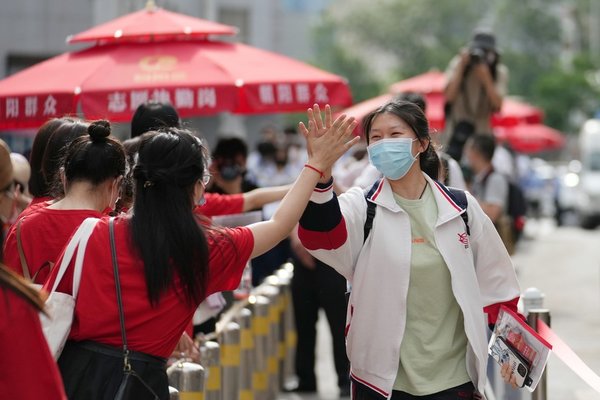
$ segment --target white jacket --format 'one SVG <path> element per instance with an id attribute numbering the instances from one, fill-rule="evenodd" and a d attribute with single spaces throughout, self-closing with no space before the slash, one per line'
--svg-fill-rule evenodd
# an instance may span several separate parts
<path id="1" fill-rule="evenodd" d="M 305 247 L 317 258 L 335 269 L 352 283 L 352 289 L 347 315 L 347 353 L 351 363 L 351 377 L 387 398 L 390 397 L 399 366 L 399 355 L 406 322 L 406 302 L 409 280 L 411 253 L 411 230 L 409 217 L 396 202 L 388 181 L 384 178 L 370 199 L 377 207 L 370 234 L 363 245 L 363 232 L 367 208 L 364 191 L 354 188 L 335 199 L 332 188 L 316 188 L 301 220 L 299 235 Z M 467 371 L 478 391 L 483 394 L 486 378 L 487 354 L 487 324 L 483 307 L 510 301 L 514 309 L 520 292 L 512 262 L 496 230 L 475 199 L 467 192 L 469 236 L 460 214 L 464 211 L 448 195 L 446 189 L 426 176 L 438 207 L 438 217 L 434 234 L 437 246 L 450 271 L 452 289 L 464 316 L 465 331 L 468 339 L 467 358 Z"/>

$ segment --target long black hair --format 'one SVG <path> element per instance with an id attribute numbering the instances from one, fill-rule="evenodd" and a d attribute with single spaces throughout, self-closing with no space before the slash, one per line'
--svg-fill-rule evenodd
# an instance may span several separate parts
<path id="1" fill-rule="evenodd" d="M 159 301 L 160 297 L 174 282 L 175 276 L 182 288 L 185 299 L 192 303 L 199 303 L 205 296 L 208 271 L 209 248 L 205 234 L 193 215 L 193 196 L 195 185 L 199 184 L 207 167 L 208 151 L 190 131 L 176 128 L 167 128 L 163 131 L 144 137 L 139 149 L 138 160 L 133 172 L 135 187 L 135 194 L 131 227 L 132 242 L 143 260 L 148 294 L 151 304 L 156 305 Z"/>
<path id="2" fill-rule="evenodd" d="M 368 114 L 363 120 L 363 130 L 368 145 L 370 140 L 369 136 L 372 125 L 375 118 L 380 115 L 386 113 L 392 114 L 403 120 L 415 133 L 418 140 L 423 144 L 428 141 L 428 146 L 424 152 L 419 156 L 419 162 L 421 170 L 434 180 L 438 180 L 439 168 L 439 158 L 432 145 L 428 121 L 422 109 L 416 104 L 410 101 L 396 100 L 392 100 Z"/>

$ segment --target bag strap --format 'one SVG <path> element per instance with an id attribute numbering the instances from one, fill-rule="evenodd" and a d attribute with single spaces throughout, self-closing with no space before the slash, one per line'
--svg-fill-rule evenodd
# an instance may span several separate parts
<path id="1" fill-rule="evenodd" d="M 96 224 L 100 220 L 97 218 L 87 218 L 79 227 L 69 242 L 66 248 L 55 280 L 52 288 L 49 294 L 55 292 L 67 269 L 72 259 L 76 249 L 77 249 L 77 255 L 74 268 L 72 294 L 75 299 L 77 297 L 81 276 L 84 255 L 88 240 Z"/>
<path id="2" fill-rule="evenodd" d="M 114 221 L 115 217 L 111 217 L 109 220 L 109 233 L 113 268 L 119 314 L 121 335 L 123 346 L 123 354 L 124 360 L 123 371 L 130 372 L 132 369 L 129 359 L 129 350 L 127 346 L 127 341 L 125 325 L 125 321 L 122 301 L 122 297 L 116 250 L 114 227 Z"/>
<path id="3" fill-rule="evenodd" d="M 18 220 L 16 232 L 17 242 L 17 247 L 19 255 L 23 275 L 27 280 L 31 280 L 30 272 L 29 271 L 29 267 L 27 263 L 22 245 L 21 236 L 21 227 L 22 221 L 26 218 L 22 218 Z"/>
<path id="4" fill-rule="evenodd" d="M 381 180 L 382 179 L 378 179 L 372 186 L 371 188 L 365 196 L 366 204 L 367 202 L 366 218 L 365 223 L 363 229 L 363 244 L 365 243 L 368 236 L 372 228 L 373 221 L 376 213 L 376 204 L 370 200 L 376 191 L 380 184 Z"/>
<path id="5" fill-rule="evenodd" d="M 456 204 L 464 210 L 461 214 L 461 218 L 462 218 L 465 224 L 467 235 L 470 236 L 470 229 L 468 221 L 468 211 L 467 213 L 468 202 L 465 191 L 450 187 L 446 187 L 456 203 Z"/>

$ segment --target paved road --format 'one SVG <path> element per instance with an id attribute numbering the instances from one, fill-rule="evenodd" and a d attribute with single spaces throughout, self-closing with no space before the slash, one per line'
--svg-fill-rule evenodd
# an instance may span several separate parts
<path id="1" fill-rule="evenodd" d="M 591 369 L 600 375 L 600 230 L 588 231 L 573 227 L 556 228 L 549 220 L 528 226 L 528 233 L 536 238 L 526 242 L 513 257 L 523 291 L 529 287 L 538 287 L 545 295 L 545 307 L 551 311 L 551 327 L 586 363 Z M 600 393 L 596 393 L 560 361 L 556 356 L 552 355 L 548 367 L 548 400 L 585 400 L 600 399 Z"/>
<path id="2" fill-rule="evenodd" d="M 545 294 L 545 306 L 551 310 L 552 328 L 587 364 L 591 369 L 600 375 L 600 230 L 585 231 L 575 227 L 565 227 L 557 228 L 551 220 L 530 221 L 527 228 L 526 237 L 513 257 L 522 289 L 537 287 Z M 548 367 L 548 400 L 600 400 L 600 393 L 595 392 L 557 358 L 554 354 L 550 359 Z M 338 398 L 329 337 L 326 322 L 321 318 L 319 324 L 318 362 L 319 394 L 314 396 L 300 396 L 292 394 L 281 395 L 279 400 L 329 400 Z M 529 399 L 528 395 L 524 393 L 523 399 Z"/>

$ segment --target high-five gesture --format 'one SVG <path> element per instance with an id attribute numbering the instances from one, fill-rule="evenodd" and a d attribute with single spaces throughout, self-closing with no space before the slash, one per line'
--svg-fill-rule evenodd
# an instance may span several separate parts
<path id="1" fill-rule="evenodd" d="M 319 107 L 316 105 L 308 111 L 308 128 L 302 123 L 298 124 L 307 141 L 308 161 L 298 178 L 280 204 L 274 215 L 270 220 L 248 226 L 254 234 L 254 245 L 252 257 L 259 255 L 270 249 L 288 235 L 297 223 L 305 208 L 318 181 L 325 182 L 330 179 L 332 165 L 349 149 L 360 139 L 352 135 L 357 123 L 353 118 L 349 118 L 344 115 L 340 116 L 333 121 L 330 106 L 325 106 L 325 120 L 323 121 Z"/>
<path id="2" fill-rule="evenodd" d="M 310 133 L 315 136 L 319 137 L 326 133 L 328 129 L 332 127 L 332 114 L 331 107 L 327 104 L 325 107 L 325 124 L 323 122 L 320 108 L 318 104 L 314 104 L 313 107 L 307 110 L 308 122 L 308 129 L 303 122 L 299 122 L 299 128 L 306 138 L 310 131 Z M 307 143 L 307 151 L 309 159 L 312 154 L 311 143 Z"/>
<path id="3" fill-rule="evenodd" d="M 325 105 L 325 121 L 323 121 L 319 106 L 316 103 L 313 108 L 309 108 L 307 112 L 308 120 L 308 129 L 304 123 L 300 122 L 299 129 L 305 137 L 307 142 L 307 149 L 309 165 L 316 168 L 321 175 L 321 181 L 325 181 L 329 179 L 331 175 L 331 168 L 335 162 L 351 147 L 359 141 L 359 136 L 353 137 L 353 132 L 357 125 L 357 123 L 354 118 L 341 115 L 333 121 L 331 109 L 329 105 Z"/>

